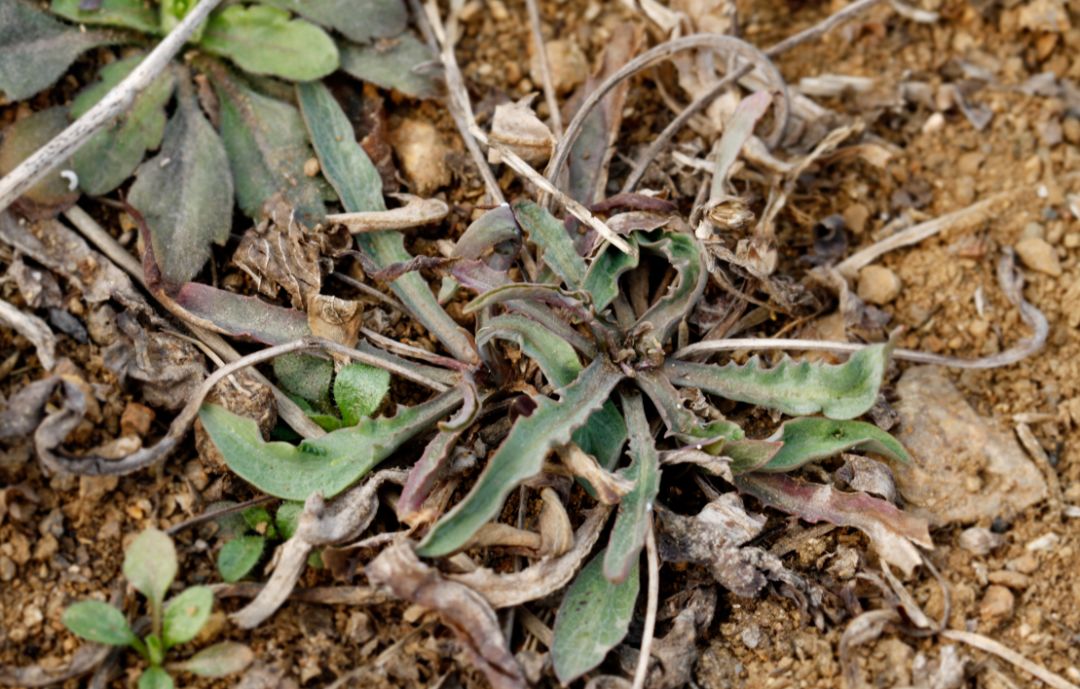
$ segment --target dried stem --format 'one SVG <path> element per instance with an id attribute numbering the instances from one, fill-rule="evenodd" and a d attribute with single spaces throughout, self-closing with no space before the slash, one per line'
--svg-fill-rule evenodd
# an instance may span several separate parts
<path id="1" fill-rule="evenodd" d="M 943 630 L 940 635 L 945 638 L 967 644 L 973 647 L 997 656 L 1037 678 L 1054 689 L 1080 689 L 1079 687 L 1000 643 L 981 634 L 956 630 Z"/>
<path id="2" fill-rule="evenodd" d="M 653 526 L 650 522 L 646 532 L 645 546 L 648 565 L 648 584 L 647 603 L 643 634 L 638 660 L 631 689 L 644 689 L 647 676 L 652 644 L 654 637 L 658 604 L 659 586 L 659 562 Z"/>
<path id="3" fill-rule="evenodd" d="M 221 0 L 201 0 L 137 67 L 102 99 L 71 125 L 25 160 L 0 181 L 0 211 L 4 210 L 31 186 L 66 160 L 115 117 L 128 109 L 140 93 L 145 90 L 164 69 Z"/>
<path id="4" fill-rule="evenodd" d="M 532 41 L 538 56 L 543 90 L 550 114 L 552 130 L 557 140 L 563 136 L 563 125 L 559 105 L 557 100 L 550 69 L 550 63 L 546 51 L 541 30 L 541 19 L 538 7 L 537 0 L 525 0 L 529 16 Z"/>

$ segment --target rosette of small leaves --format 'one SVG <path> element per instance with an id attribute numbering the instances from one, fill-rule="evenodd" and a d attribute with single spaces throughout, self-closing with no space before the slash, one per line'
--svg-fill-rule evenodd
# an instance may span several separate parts
<path id="1" fill-rule="evenodd" d="M 185 660 L 166 664 L 166 655 L 173 647 L 193 641 L 208 620 L 213 608 L 213 593 L 207 586 L 193 586 L 166 600 L 166 595 L 177 573 L 177 555 L 171 539 L 162 531 L 150 528 L 142 532 L 126 549 L 123 571 L 130 584 L 146 598 L 150 617 L 149 632 L 141 638 L 119 609 L 104 602 L 92 600 L 75 603 L 65 610 L 61 620 L 67 628 L 80 637 L 92 642 L 116 646 L 127 646 L 137 651 L 150 666 L 139 676 L 138 689 L 167 689 L 175 686 L 170 672 L 182 671 L 205 677 L 219 677 L 239 672 L 248 666 L 253 658 L 251 650 L 245 645 L 233 642 L 222 642 L 201 650 Z"/>

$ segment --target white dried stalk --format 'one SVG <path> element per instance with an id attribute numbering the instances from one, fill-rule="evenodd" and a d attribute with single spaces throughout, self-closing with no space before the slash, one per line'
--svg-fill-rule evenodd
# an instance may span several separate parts
<path id="1" fill-rule="evenodd" d="M 391 194 L 401 200 L 407 202 L 405 206 L 388 210 L 329 214 L 325 217 L 327 222 L 342 224 L 353 234 L 391 230 L 403 230 L 434 223 L 446 217 L 449 212 L 449 206 L 444 202 L 436 198 L 426 199 L 409 194 Z"/>
<path id="2" fill-rule="evenodd" d="M 138 95 L 148 87 L 167 66 L 198 27 L 222 0 L 201 0 L 188 14 L 131 73 L 80 118 L 26 159 L 0 181 L 0 213 L 35 183 L 66 160 L 115 117 L 128 109 Z"/>
<path id="3" fill-rule="evenodd" d="M 526 0 L 533 43 L 538 56 L 541 75 L 541 80 L 546 102 L 549 108 L 552 129 L 557 139 L 563 135 L 563 124 L 551 74 L 550 65 L 543 39 L 541 28 L 541 20 L 537 0 Z"/>

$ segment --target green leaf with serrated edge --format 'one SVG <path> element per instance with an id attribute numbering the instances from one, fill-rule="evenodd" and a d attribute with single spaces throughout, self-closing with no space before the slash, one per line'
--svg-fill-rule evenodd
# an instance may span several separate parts
<path id="1" fill-rule="evenodd" d="M 275 515 L 275 522 L 277 529 L 283 540 L 287 540 L 291 539 L 297 530 L 299 518 L 303 511 L 303 504 L 299 502 L 284 502 L 279 507 Z"/>
<path id="2" fill-rule="evenodd" d="M 565 594 L 556 615 L 551 653 L 556 676 L 564 686 L 598 666 L 612 649 L 620 643 L 626 635 L 632 619 L 640 585 L 637 560 L 621 583 L 614 584 L 605 577 L 602 565 L 606 555 L 602 551 L 582 569 Z"/>
<path id="3" fill-rule="evenodd" d="M 634 394 L 623 396 L 623 406 L 630 438 L 629 453 L 632 459 L 631 465 L 620 471 L 619 475 L 633 482 L 634 488 L 621 499 L 605 553 L 603 567 L 604 576 L 610 581 L 616 583 L 624 581 L 638 562 L 641 550 L 644 545 L 647 530 L 651 527 L 653 506 L 660 488 L 660 473 L 659 458 L 640 395 Z"/>
<path id="4" fill-rule="evenodd" d="M 73 167 L 78 176 L 80 188 L 89 195 L 98 196 L 111 192 L 128 179 L 143 160 L 147 152 L 161 146 L 166 124 L 165 106 L 173 93 L 175 81 L 173 71 L 167 70 L 136 96 L 130 108 L 114 119 L 107 127 L 93 135 L 72 157 Z M 72 117 L 79 118 L 119 84 L 144 58 L 140 55 L 119 60 L 103 67 L 96 82 L 78 94 L 72 103 L 71 109 Z M 191 145 L 187 140 L 179 145 Z M 214 170 L 219 177 L 220 170 Z"/>
<path id="5" fill-rule="evenodd" d="M 378 41 L 373 44 L 362 46 L 344 42 L 339 45 L 341 60 L 341 69 L 355 78 L 417 98 L 432 98 L 439 94 L 441 90 L 436 74 L 422 67 L 438 59 L 429 47 L 410 32 L 405 32 L 395 37 Z"/>
<path id="6" fill-rule="evenodd" d="M 99 8 L 90 10 L 81 9 L 81 0 L 52 0 L 50 10 L 54 14 L 79 24 L 112 26 L 131 29 L 152 35 L 160 33 L 158 15 L 151 6 L 142 0 L 101 0 Z"/>
<path id="7" fill-rule="evenodd" d="M 574 430 L 584 425 L 593 412 L 602 407 L 624 374 L 605 359 L 599 358 L 582 371 L 574 382 L 562 390 L 559 402 L 546 397 L 534 398 L 537 405 L 531 415 L 519 417 L 506 438 L 490 459 L 468 495 L 433 527 L 416 552 L 425 557 L 443 556 L 461 548 L 482 525 L 497 515 L 510 491 L 522 482 L 540 472 L 545 458 L 552 448 L 569 441 Z"/>
<path id="8" fill-rule="evenodd" d="M 326 32 L 307 21 L 291 18 L 287 11 L 265 5 L 231 5 L 210 15 L 199 45 L 209 52 L 224 56 L 249 73 L 274 76 L 294 81 L 316 80 L 335 71 L 339 64 L 338 50 L 334 42 Z"/>
<path id="9" fill-rule="evenodd" d="M 175 669 L 188 672 L 203 677 L 221 677 L 243 671 L 254 661 L 254 654 L 248 646 L 237 642 L 222 642 L 206 648 L 184 661 L 171 665 Z"/>
<path id="10" fill-rule="evenodd" d="M 577 252 L 572 239 L 563 224 L 546 210 L 533 202 L 525 201 L 513 205 L 514 212 L 519 224 L 528 236 L 530 241 L 541 248 L 544 262 L 561 277 L 567 286 L 576 289 L 581 287 L 586 277 L 587 267 L 584 260 Z"/>
<path id="11" fill-rule="evenodd" d="M 165 608 L 162 639 L 166 650 L 174 646 L 193 640 L 209 618 L 213 607 L 214 598 L 212 590 L 205 586 L 195 586 L 185 590 L 168 601 Z"/>
<path id="12" fill-rule="evenodd" d="M 304 165 L 313 155 L 297 109 L 288 103 L 261 95 L 247 88 L 219 68 L 211 72 L 221 105 L 221 132 L 233 174 L 237 203 L 246 215 L 257 220 L 262 217 L 264 204 L 279 192 L 295 210 L 297 221 L 312 228 L 325 217 L 326 212 L 318 185 L 304 173 Z"/>
<path id="13" fill-rule="evenodd" d="M 138 640 L 120 610 L 106 603 L 99 601 L 88 600 L 75 603 L 67 608 L 62 615 L 61 621 L 71 632 L 84 639 L 96 643 L 118 646 L 132 645 Z"/>
<path id="14" fill-rule="evenodd" d="M 155 261 L 166 284 L 179 285 L 192 280 L 202 269 L 212 250 L 211 244 L 223 245 L 229 238 L 234 200 L 234 186 L 224 145 L 219 135 L 202 113 L 189 83 L 185 80 L 180 83 L 177 109 L 167 124 L 160 153 L 139 166 L 127 200 L 142 215 L 149 232 Z"/>
<path id="15" fill-rule="evenodd" d="M 343 367 L 334 380 L 334 399 L 340 411 L 345 425 L 350 426 L 359 422 L 362 418 L 372 416 L 379 408 L 390 389 L 390 374 L 387 370 L 360 363 L 354 363 Z"/>
<path id="16" fill-rule="evenodd" d="M 217 405 L 204 405 L 198 415 L 208 434 L 232 471 L 260 490 L 276 497 L 302 501 L 317 490 L 327 499 L 348 488 L 413 436 L 425 430 L 461 403 L 461 391 L 453 389 L 417 406 L 399 409 L 395 417 L 374 419 L 364 418 L 357 425 L 331 432 L 317 439 L 303 441 L 298 447 L 282 442 L 264 442 L 254 420 L 238 416 Z"/>
<path id="17" fill-rule="evenodd" d="M 642 315 L 633 329 L 653 341 L 657 349 L 665 343 L 682 320 L 688 315 L 703 292 L 708 278 L 700 245 L 692 235 L 670 232 L 659 232 L 654 235 L 639 236 L 638 242 L 641 247 L 664 256 L 676 271 L 678 277 L 665 294 Z"/>
<path id="18" fill-rule="evenodd" d="M 337 192 L 345 209 L 349 212 L 385 210 L 380 176 L 361 146 L 357 142 L 352 127 L 341 108 L 325 86 L 318 83 L 297 84 L 297 93 L 303 115 L 324 175 Z M 476 362 L 478 356 L 469 336 L 446 312 L 438 303 L 427 284 L 417 272 L 409 272 L 390 283 L 391 289 L 415 318 L 437 337 L 454 357 L 463 362 Z M 356 234 L 357 245 L 381 268 L 409 260 L 413 257 L 406 251 L 402 233 L 391 231 Z"/>
<path id="19" fill-rule="evenodd" d="M 756 356 L 744 365 L 729 364 L 722 366 L 671 360 L 665 363 L 663 371 L 675 385 L 694 387 L 733 400 L 772 408 L 789 415 L 821 413 L 833 419 L 851 419 L 868 411 L 875 403 L 893 345 L 887 343 L 868 346 L 852 355 L 847 362 L 837 365 L 794 361 L 786 357 L 775 367 L 763 368 Z"/>
<path id="20" fill-rule="evenodd" d="M 408 14 L 403 0 L 364 0 L 363 11 L 359 11 L 354 0 L 262 0 L 262 4 L 269 5 L 293 12 L 324 27 L 338 31 L 351 40 L 360 43 L 366 43 L 374 39 L 395 37 L 401 34 L 407 27 Z"/>
<path id="21" fill-rule="evenodd" d="M 163 668 L 156 666 L 152 666 L 144 670 L 140 676 L 138 682 L 138 689 L 174 689 L 174 682 L 172 678 Z"/>
<path id="22" fill-rule="evenodd" d="M 682 405 L 678 392 L 663 374 L 655 371 L 640 371 L 637 380 L 639 386 L 647 395 L 657 409 L 668 431 L 668 435 L 672 435 L 685 442 L 722 439 L 731 440 L 741 440 L 744 436 L 743 430 L 736 424 L 725 420 L 707 422 L 691 412 Z"/>
<path id="23" fill-rule="evenodd" d="M 888 433 L 869 423 L 857 421 L 841 421 L 822 418 L 802 418 L 786 422 L 770 440 L 782 442 L 782 447 L 769 461 L 757 470 L 768 472 L 785 472 L 793 470 L 810 462 L 834 456 L 842 452 L 853 450 L 867 451 L 901 462 L 910 462 L 910 457 L 900 442 Z"/>
<path id="24" fill-rule="evenodd" d="M 607 246 L 604 251 L 597 256 L 589 267 L 581 289 L 591 295 L 593 305 L 597 312 L 603 311 L 619 294 L 619 280 L 622 275 L 638 266 L 640 261 L 639 252 L 626 253 L 613 246 Z M 637 248 L 636 235 L 631 235 L 627 240 L 632 247 Z"/>
<path id="25" fill-rule="evenodd" d="M 477 334 L 478 345 L 482 345 L 494 337 L 516 343 L 526 355 L 537 363 L 552 385 L 560 388 L 570 384 L 582 370 L 582 366 L 574 349 L 564 340 L 534 321 L 519 315 L 503 315 L 490 320 Z M 586 425 L 574 432 L 573 440 L 583 451 L 594 456 L 602 467 L 610 470 L 619 459 L 626 436 L 626 427 L 621 415 L 613 403 L 608 400 L 601 409 L 592 415 Z"/>
<path id="26" fill-rule="evenodd" d="M 276 380 L 285 391 L 303 398 L 325 409 L 330 403 L 330 391 L 334 369 L 334 363 L 327 358 L 304 354 L 287 354 L 273 359 L 273 369 Z"/>
<path id="27" fill-rule="evenodd" d="M 0 177 L 5 176 L 27 158 L 65 129 L 70 123 L 66 107 L 53 107 L 36 112 L 7 126 L 0 135 Z M 25 192 L 18 201 L 21 210 L 37 217 L 47 217 L 57 214 L 74 204 L 79 198 L 79 191 L 70 187 L 68 180 L 60 175 L 66 165 L 61 165 L 58 169 L 51 172 Z"/>
<path id="28" fill-rule="evenodd" d="M 152 608 L 159 610 L 167 590 L 175 578 L 178 567 L 176 551 L 171 538 L 162 531 L 155 528 L 148 528 L 139 534 L 126 549 L 123 570 L 124 575 L 134 588 L 141 593 L 150 601 Z"/>
<path id="29" fill-rule="evenodd" d="M 217 569 L 223 580 L 230 583 L 238 581 L 251 572 L 261 558 L 265 547 L 266 539 L 261 536 L 249 535 L 235 538 L 226 542 L 222 547 L 217 556 Z"/>
<path id="30" fill-rule="evenodd" d="M 0 0 L 0 92 L 11 102 L 27 99 L 56 82 L 82 53 L 95 47 L 123 42 L 126 37 L 109 31 L 81 31 L 56 20 L 30 3 L 22 0 Z"/>

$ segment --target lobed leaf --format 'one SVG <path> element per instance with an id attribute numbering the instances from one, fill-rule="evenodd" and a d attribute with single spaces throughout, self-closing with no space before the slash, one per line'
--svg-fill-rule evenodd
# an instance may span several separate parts
<path id="1" fill-rule="evenodd" d="M 586 277 L 587 267 L 583 258 L 578 254 L 575 246 L 565 226 L 545 209 L 530 201 L 524 201 L 514 205 L 513 210 L 519 224 L 531 241 L 541 249 L 544 262 L 562 279 L 565 285 L 573 289 L 581 287 Z"/>
<path id="2" fill-rule="evenodd" d="M 276 194 L 282 194 L 285 201 L 295 209 L 297 221 L 312 228 L 325 217 L 326 212 L 318 184 L 304 173 L 304 165 L 312 156 L 299 113 L 292 105 L 257 93 L 247 88 L 221 70 L 213 72 L 213 82 L 219 96 L 221 108 L 221 133 L 232 170 L 237 202 L 245 214 L 256 220 L 262 218 L 264 205 Z"/>
<path id="3" fill-rule="evenodd" d="M 673 232 L 663 232 L 655 239 L 648 235 L 638 240 L 641 246 L 664 256 L 676 271 L 677 278 L 665 295 L 657 300 L 639 319 L 634 327 L 634 332 L 641 332 L 659 347 L 665 343 L 679 324 L 691 311 L 704 290 L 708 277 L 700 244 L 690 235 Z"/>
<path id="4" fill-rule="evenodd" d="M 340 45 L 341 69 L 355 78 L 417 98 L 433 98 L 441 92 L 438 82 L 432 73 L 423 71 L 423 67 L 438 59 L 429 47 L 418 39 L 410 32 L 405 32 L 393 38 L 381 40 L 371 45 L 362 46 L 346 43 Z"/>
<path id="5" fill-rule="evenodd" d="M 217 405 L 204 405 L 198 414 L 201 422 L 231 470 L 260 490 L 276 497 L 302 501 L 316 491 L 329 498 L 345 490 L 411 438 L 431 426 L 461 402 L 461 391 L 451 390 L 422 404 L 408 408 L 399 408 L 396 416 L 376 419 L 364 418 L 356 425 L 331 432 L 317 439 L 303 441 L 298 447 L 282 442 L 264 442 L 254 420 L 236 415 Z"/>
<path id="6" fill-rule="evenodd" d="M 70 122 L 66 107 L 51 107 L 31 114 L 5 128 L 0 143 L 0 176 L 6 175 L 19 164 L 65 129 Z M 79 192 L 70 186 L 68 180 L 61 176 L 62 167 L 51 172 L 25 192 L 18 200 L 20 209 L 37 217 L 54 215 L 68 208 L 78 200 Z"/>
<path id="7" fill-rule="evenodd" d="M 339 64 L 338 50 L 333 40 L 320 28 L 306 21 L 292 18 L 287 11 L 264 4 L 246 6 L 232 5 L 213 13 L 208 20 L 199 45 L 208 51 L 226 57 L 247 72 L 278 77 L 295 81 L 306 81 L 319 79 L 335 71 Z M 354 9 L 352 13 L 361 14 Z"/>
<path id="8" fill-rule="evenodd" d="M 647 530 L 651 527 L 653 508 L 660 486 L 659 456 L 648 423 L 640 395 L 635 394 L 622 397 L 630 439 L 629 452 L 633 463 L 618 474 L 633 482 L 635 488 L 620 501 L 603 560 L 603 574 L 607 580 L 617 584 L 626 580 L 636 566 L 645 541 Z"/>
<path id="9" fill-rule="evenodd" d="M 124 575 L 134 588 L 148 598 L 153 609 L 159 609 L 164 600 L 165 594 L 175 578 L 178 569 L 177 554 L 171 538 L 162 531 L 155 528 L 148 528 L 141 532 L 126 549 L 123 570 Z"/>
<path id="10" fill-rule="evenodd" d="M 145 669 L 140 676 L 138 682 L 138 689 L 174 689 L 175 684 L 171 676 L 161 666 L 152 666 Z"/>
<path id="11" fill-rule="evenodd" d="M 601 552 L 582 569 L 565 594 L 556 615 L 551 652 L 554 669 L 559 680 L 564 686 L 598 666 L 612 649 L 620 643 L 627 634 L 639 592 L 640 580 L 636 559 L 631 570 L 621 583 L 613 583 L 604 575 L 603 566 L 606 552 Z"/>
<path id="12" fill-rule="evenodd" d="M 387 370 L 360 363 L 353 363 L 344 367 L 338 372 L 334 382 L 334 398 L 346 426 L 356 425 L 362 419 L 370 416 L 378 410 L 389 391 L 390 385 L 390 374 Z"/>
<path id="13" fill-rule="evenodd" d="M 11 102 L 27 99 L 55 83 L 81 54 L 92 48 L 121 42 L 121 35 L 105 31 L 81 31 L 56 20 L 24 0 L 0 0 L 0 92 Z"/>
<path id="14" fill-rule="evenodd" d="M 668 429 L 668 435 L 672 435 L 686 442 L 699 442 L 703 440 L 741 440 L 745 434 L 737 424 L 725 420 L 705 421 L 684 407 L 677 391 L 668 379 L 661 372 L 646 370 L 639 372 L 637 380 L 639 386 L 647 395 L 657 409 L 661 418 Z"/>
<path id="15" fill-rule="evenodd" d="M 366 43 L 374 39 L 389 38 L 400 35 L 407 28 L 408 12 L 402 0 L 365 0 L 361 12 L 354 0 L 262 0 L 262 4 L 272 6 L 293 12 L 324 27 L 336 30 L 357 43 Z"/>
<path id="16" fill-rule="evenodd" d="M 869 346 L 852 355 L 847 362 L 837 365 L 794 361 L 786 357 L 774 368 L 764 369 L 756 356 L 743 366 L 731 363 L 721 366 L 674 360 L 664 363 L 663 372 L 676 385 L 695 387 L 729 399 L 768 407 L 790 415 L 821 413 L 832 419 L 851 419 L 868 411 L 875 402 L 886 368 L 892 345 L 886 343 Z"/>
<path id="17" fill-rule="evenodd" d="M 506 438 L 490 459 L 468 495 L 436 524 L 416 552 L 425 557 L 443 556 L 461 548 L 482 525 L 497 515 L 508 493 L 523 481 L 539 473 L 550 450 L 569 441 L 574 430 L 585 424 L 594 411 L 601 408 L 624 374 L 605 359 L 599 358 L 586 367 L 573 383 L 562 389 L 559 402 L 543 396 L 535 400 L 537 406 L 530 415 L 519 417 Z"/>
<path id="18" fill-rule="evenodd" d="M 233 177 L 228 168 L 228 158 L 221 138 L 203 115 L 189 86 L 181 83 L 177 109 L 166 127 L 160 154 L 140 165 L 127 200 L 142 215 L 148 229 L 155 261 L 165 282 L 171 285 L 180 285 L 193 279 L 200 271 L 211 254 L 211 244 L 224 245 L 230 235 L 234 197 Z"/>
<path id="19" fill-rule="evenodd" d="M 170 600 L 165 607 L 162 630 L 162 641 L 166 650 L 174 646 L 193 640 L 210 617 L 214 600 L 213 592 L 207 586 L 195 586 L 185 590 Z"/>
<path id="20" fill-rule="evenodd" d="M 217 569 L 223 580 L 230 583 L 238 581 L 251 572 L 261 558 L 266 544 L 266 538 L 256 535 L 247 535 L 234 538 L 226 542 L 218 553 L 217 562 Z"/>
<path id="21" fill-rule="evenodd" d="M 899 567 L 910 575 L 922 560 L 913 543 L 929 549 L 933 547 L 926 521 L 904 512 L 888 502 L 863 493 L 851 493 L 837 490 L 827 485 L 814 484 L 794 479 L 782 474 L 751 473 L 735 477 L 735 484 L 740 492 L 751 495 L 764 503 L 812 523 L 824 521 L 840 526 L 850 526 L 858 529 L 867 535 L 881 558 Z"/>
<path id="22" fill-rule="evenodd" d="M 96 643 L 118 646 L 132 645 L 138 641 L 120 610 L 109 604 L 99 601 L 88 600 L 78 602 L 68 607 L 63 613 L 61 621 L 71 632 L 84 639 Z"/>
<path id="23" fill-rule="evenodd" d="M 248 646 L 237 642 L 222 642 L 206 648 L 200 651 L 188 659 L 174 665 L 176 669 L 189 672 L 198 676 L 207 677 L 221 677 L 243 671 L 254 661 L 254 654 Z"/>
<path id="24" fill-rule="evenodd" d="M 758 470 L 768 472 L 789 472 L 810 462 L 834 456 L 842 452 L 853 450 L 869 451 L 900 462 L 911 462 L 910 457 L 901 443 L 888 433 L 869 423 L 857 421 L 832 420 L 823 418 L 802 418 L 786 422 L 770 440 L 782 442 L 782 447 Z"/>
<path id="25" fill-rule="evenodd" d="M 297 92 L 305 121 L 325 176 L 337 192 L 345 209 L 350 212 L 385 210 L 380 176 L 361 146 L 356 141 L 352 127 L 341 108 L 324 85 L 316 83 L 298 85 Z M 437 301 L 430 288 L 418 273 L 409 272 L 391 282 L 390 287 L 414 317 L 442 342 L 454 357 L 464 362 L 478 361 L 478 356 L 469 335 L 455 323 Z M 410 260 L 412 256 L 405 250 L 402 233 L 393 231 L 356 234 L 357 245 L 381 268 Z"/>
<path id="26" fill-rule="evenodd" d="M 79 24 L 112 26 L 131 29 L 152 35 L 161 33 L 158 16 L 152 6 L 142 0 L 100 0 L 99 6 L 93 9 L 82 9 L 83 0 L 52 0 L 50 10 L 54 14 Z"/>

